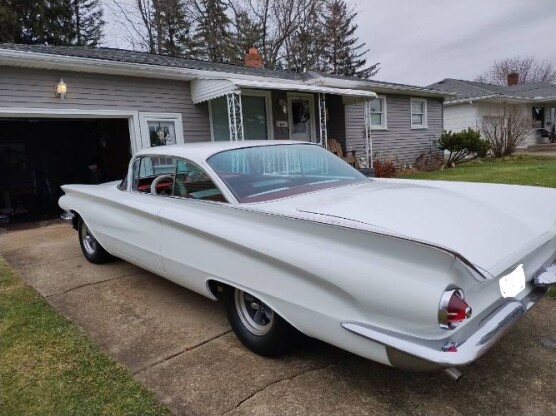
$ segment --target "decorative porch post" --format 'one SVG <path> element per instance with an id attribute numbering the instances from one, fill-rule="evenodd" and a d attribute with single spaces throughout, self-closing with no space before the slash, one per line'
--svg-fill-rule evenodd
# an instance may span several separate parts
<path id="1" fill-rule="evenodd" d="M 372 148 L 371 125 L 371 121 L 369 104 L 370 100 L 364 100 L 364 112 L 365 134 L 365 145 L 366 165 L 368 165 L 364 167 L 372 168 L 373 165 L 372 160 Z"/>
<path id="2" fill-rule="evenodd" d="M 320 145 L 328 149 L 327 125 L 326 116 L 326 93 L 318 93 L 320 124 L 319 122 L 320 130 L 320 142 L 319 140 Z"/>
<path id="3" fill-rule="evenodd" d="M 238 91 L 226 95 L 228 112 L 228 116 L 230 137 L 230 141 L 235 141 L 244 140 L 243 118 L 242 113 L 241 93 Z"/>

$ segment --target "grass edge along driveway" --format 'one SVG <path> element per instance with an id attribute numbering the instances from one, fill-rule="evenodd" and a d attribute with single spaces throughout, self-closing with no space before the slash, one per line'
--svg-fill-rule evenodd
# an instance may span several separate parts
<path id="1" fill-rule="evenodd" d="M 24 284 L 1 256 L 0 259 L 0 407 L 4 415 L 170 415 L 169 410 L 155 399 L 154 395 L 133 379 L 131 374 L 89 341 L 85 333 L 58 313 L 34 290 Z"/>

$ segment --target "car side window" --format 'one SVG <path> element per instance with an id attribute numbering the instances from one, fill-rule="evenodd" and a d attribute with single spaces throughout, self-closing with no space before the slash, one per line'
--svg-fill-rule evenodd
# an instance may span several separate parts
<path id="1" fill-rule="evenodd" d="M 173 191 L 176 165 L 176 159 L 164 156 L 143 156 L 135 160 L 133 166 L 133 183 L 132 190 L 137 192 L 146 193 L 163 196 L 171 196 Z"/>
<path id="2" fill-rule="evenodd" d="M 178 159 L 176 165 L 176 169 L 173 193 L 173 196 L 185 198 L 190 198 L 223 202 L 227 202 L 219 188 L 215 184 L 207 173 L 203 169 L 193 162 L 186 159 Z"/>

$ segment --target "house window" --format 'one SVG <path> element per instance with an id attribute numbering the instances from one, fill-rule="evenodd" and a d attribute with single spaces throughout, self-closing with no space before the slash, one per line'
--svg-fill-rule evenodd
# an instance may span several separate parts
<path id="1" fill-rule="evenodd" d="M 244 139 L 247 140 L 266 140 L 272 138 L 272 124 L 270 118 L 270 92 L 260 91 L 242 91 L 241 97 Z M 226 141 L 230 140 L 230 135 L 227 102 L 227 98 L 224 96 L 211 100 L 209 104 L 211 120 L 211 131 L 213 141 Z"/>
<path id="2" fill-rule="evenodd" d="M 140 113 L 140 124 L 142 139 L 142 148 L 176 144 L 180 144 L 184 143 L 183 134 L 183 128 L 181 114 L 163 113 Z"/>
<path id="3" fill-rule="evenodd" d="M 379 96 L 369 102 L 369 107 L 371 128 L 374 130 L 377 129 L 386 129 L 387 127 L 386 101 L 386 98 Z"/>
<path id="4" fill-rule="evenodd" d="M 427 128 L 427 103 L 426 99 L 412 98 L 410 99 L 411 115 L 411 128 Z"/>

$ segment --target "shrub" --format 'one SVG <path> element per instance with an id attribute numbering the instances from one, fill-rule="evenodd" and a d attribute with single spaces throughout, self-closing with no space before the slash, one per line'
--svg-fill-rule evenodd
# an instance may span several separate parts
<path id="1" fill-rule="evenodd" d="M 460 132 L 444 131 L 442 134 L 438 143 L 438 147 L 442 150 L 448 150 L 449 156 L 446 165 L 450 167 L 464 161 L 465 159 L 477 157 L 485 157 L 490 148 L 490 143 L 486 140 L 481 139 L 480 131 L 469 128 Z"/>
<path id="2" fill-rule="evenodd" d="M 491 146 L 494 156 L 497 157 L 507 156 L 513 154 L 520 145 L 524 143 L 528 135 L 531 131 L 531 118 L 524 112 L 504 106 L 503 114 L 487 115 L 482 118 L 482 132 L 485 137 Z"/>
<path id="3" fill-rule="evenodd" d="M 383 161 L 379 160 L 375 160 L 373 164 L 374 171 L 375 177 L 382 178 L 388 178 L 395 177 L 396 173 L 396 168 L 392 160 L 387 160 Z"/>

